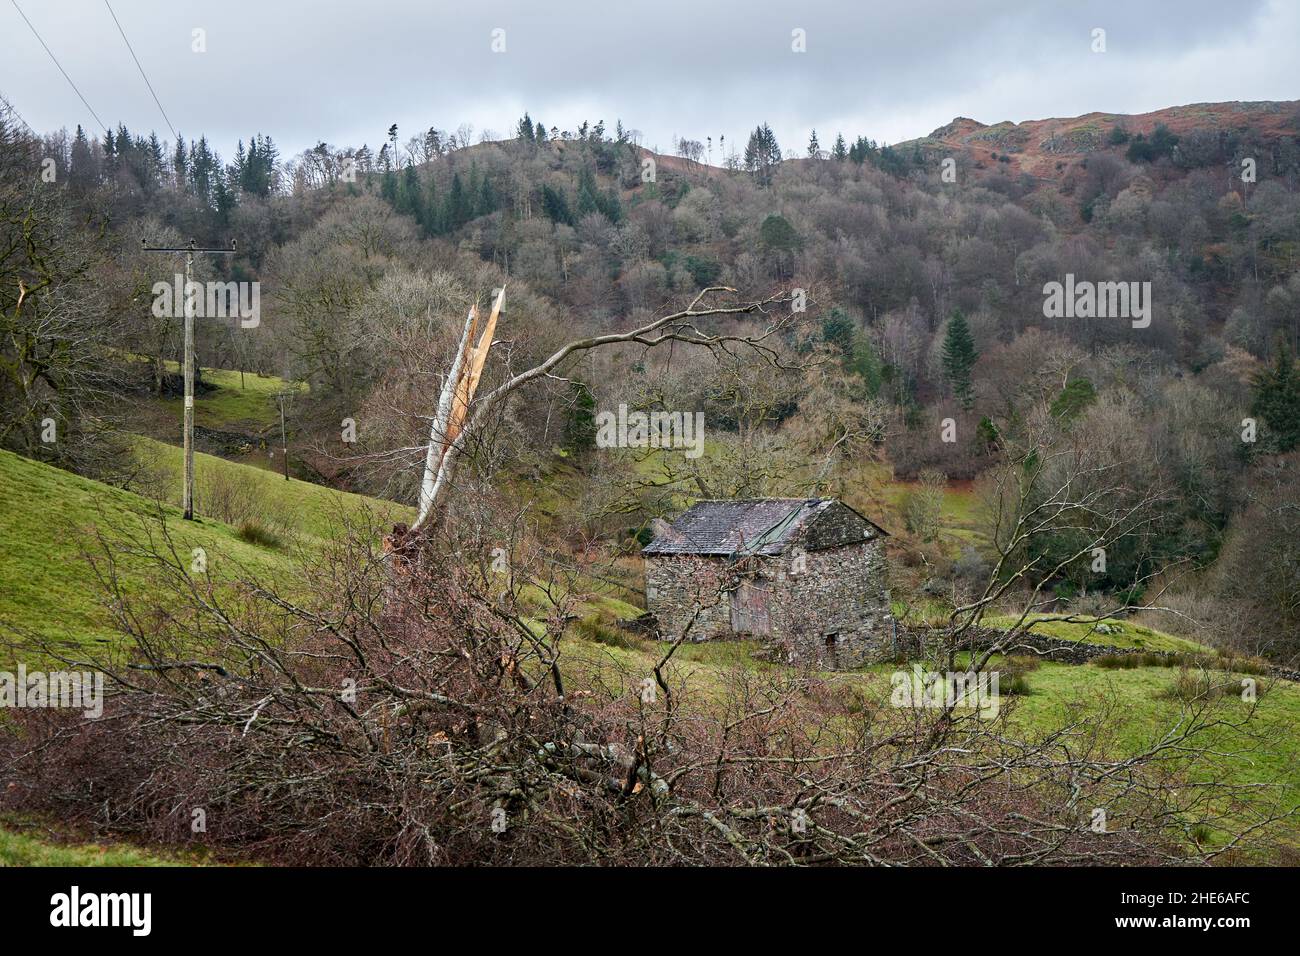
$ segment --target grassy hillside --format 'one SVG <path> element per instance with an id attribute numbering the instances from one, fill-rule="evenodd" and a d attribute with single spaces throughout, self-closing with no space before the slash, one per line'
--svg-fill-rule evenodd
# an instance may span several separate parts
<path id="1" fill-rule="evenodd" d="M 111 633 L 102 604 L 103 595 L 86 557 L 94 552 L 96 530 L 113 540 L 157 528 L 160 518 L 183 552 L 199 547 L 205 550 L 209 569 L 220 579 L 244 571 L 255 575 L 286 576 L 291 572 L 293 545 L 318 546 L 351 512 L 364 507 L 395 520 L 409 512 L 401 506 L 283 478 L 267 472 L 204 455 L 195 455 L 199 522 L 184 522 L 179 508 L 96 482 L 0 450 L 0 555 L 0 625 L 34 630 L 75 641 L 107 638 Z M 203 490 L 232 485 L 248 501 L 260 504 L 259 519 L 278 527 L 266 514 L 281 517 L 294 531 L 277 536 L 278 545 L 257 544 L 243 538 L 237 528 L 205 515 Z M 141 439 L 140 449 L 169 476 L 164 501 L 179 501 L 180 449 Z M 126 561 L 124 582 L 129 592 L 149 587 L 144 561 Z"/>
<path id="2" fill-rule="evenodd" d="M 235 370 L 203 368 L 201 372 L 202 387 L 195 396 L 195 422 L 199 427 L 238 432 L 256 435 L 278 426 L 278 408 L 276 397 L 281 392 L 305 394 L 307 385 L 287 381 L 279 377 Z M 150 412 L 160 428 L 173 426 L 179 436 L 184 400 L 178 395 L 141 403 L 142 410 Z M 176 361 L 167 361 L 163 363 L 168 373 L 177 374 L 181 369 Z"/>
<path id="3" fill-rule="evenodd" d="M 288 571 L 287 554 L 242 541 L 234 529 L 215 521 L 185 522 L 178 507 L 159 506 L 145 498 L 0 450 L 0 537 L 6 544 L 0 551 L 0 623 L 73 640 L 106 638 L 110 632 L 102 605 L 103 596 L 87 559 L 96 552 L 95 531 L 115 540 L 156 527 L 160 518 L 181 549 L 203 548 L 214 575 L 226 566 L 274 576 Z M 143 561 L 126 561 L 124 582 L 129 592 L 147 587 Z"/>
<path id="4" fill-rule="evenodd" d="M 196 513 L 238 526 L 246 517 L 265 525 L 282 536 L 313 542 L 327 540 L 339 532 L 347 515 L 363 508 L 372 510 L 386 523 L 413 520 L 414 509 L 397 503 L 341 491 L 295 479 L 286 481 L 280 473 L 206 454 L 195 453 Z M 150 490 L 170 501 L 181 501 L 183 456 L 182 448 L 143 437 L 136 439 L 136 456 L 158 482 Z"/>
<path id="5" fill-rule="evenodd" d="M 195 397 L 195 419 L 197 425 L 223 430 L 259 432 L 278 423 L 277 394 L 283 391 L 299 392 L 304 389 L 277 377 L 229 370 L 205 369 L 202 374 L 204 384 L 213 388 Z M 174 414 L 175 420 L 180 421 L 183 410 L 183 399 L 176 397 L 164 400 L 163 404 Z"/>
<path id="6" fill-rule="evenodd" d="M 1208 648 L 1196 642 L 1125 620 L 1111 619 L 1094 624 L 1051 620 L 1042 616 L 1030 616 L 1029 631 L 1057 638 L 1129 649 L 1198 653 L 1213 652 Z M 991 627 L 1006 629 L 1018 622 L 1018 616 L 990 616 L 985 622 Z"/>

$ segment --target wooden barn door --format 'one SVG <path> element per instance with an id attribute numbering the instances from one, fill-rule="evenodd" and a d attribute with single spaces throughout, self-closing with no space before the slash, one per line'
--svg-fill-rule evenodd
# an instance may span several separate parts
<path id="1" fill-rule="evenodd" d="M 769 621 L 768 606 L 769 592 L 758 582 L 743 581 L 731 594 L 731 626 L 734 633 L 741 634 L 764 635 L 769 634 Z"/>

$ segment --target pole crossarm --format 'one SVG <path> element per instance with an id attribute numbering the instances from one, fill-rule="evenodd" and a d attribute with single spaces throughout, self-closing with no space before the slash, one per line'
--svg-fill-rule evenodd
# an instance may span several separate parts
<path id="1" fill-rule="evenodd" d="M 193 239 L 187 246 L 149 246 L 146 239 L 141 238 L 141 247 L 143 251 L 150 252 L 193 253 L 222 254 L 237 254 L 237 241 L 232 239 L 229 247 L 197 247 Z"/>

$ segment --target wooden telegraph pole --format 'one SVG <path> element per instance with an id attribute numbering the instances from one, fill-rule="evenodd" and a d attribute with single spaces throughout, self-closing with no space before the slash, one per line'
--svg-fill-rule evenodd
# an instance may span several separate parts
<path id="1" fill-rule="evenodd" d="M 183 290 L 184 310 L 184 349 L 183 372 L 184 383 L 183 488 L 182 502 L 185 520 L 193 520 L 194 484 L 193 456 L 194 452 L 194 318 L 193 297 L 190 293 L 195 253 L 234 255 L 236 250 L 236 243 L 233 239 L 229 248 L 199 248 L 192 238 L 185 247 L 152 247 L 142 238 L 141 247 L 144 252 L 175 253 L 186 253 L 185 286 Z"/>
<path id="2" fill-rule="evenodd" d="M 286 481 L 290 481 L 285 421 L 285 404 L 291 398 L 293 393 L 284 391 L 279 391 L 276 396 L 279 406 L 282 447 L 283 471 L 284 477 Z"/>

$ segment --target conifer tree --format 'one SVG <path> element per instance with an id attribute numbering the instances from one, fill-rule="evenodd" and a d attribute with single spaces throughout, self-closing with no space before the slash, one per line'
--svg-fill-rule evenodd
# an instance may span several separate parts
<path id="1" fill-rule="evenodd" d="M 467 192 L 458 172 L 453 175 L 444 206 L 443 221 L 443 227 L 448 231 L 453 231 L 461 227 L 472 218 L 472 211 L 473 197 Z"/>
<path id="2" fill-rule="evenodd" d="M 978 355 L 967 321 L 959 310 L 954 310 L 948 324 L 942 351 L 942 365 L 950 387 L 963 408 L 969 410 L 974 400 L 971 374 Z"/>
<path id="3" fill-rule="evenodd" d="M 94 157 L 87 137 L 82 126 L 78 124 L 71 149 L 70 182 L 75 189 L 83 191 L 93 186 L 97 178 L 94 166 Z"/>
<path id="4" fill-rule="evenodd" d="M 429 237 L 442 234 L 445 230 L 443 219 L 443 213 L 436 187 L 436 181 L 431 177 L 424 195 L 424 210 L 421 219 L 421 223 L 425 237 Z"/>
<path id="5" fill-rule="evenodd" d="M 527 111 L 518 122 L 516 133 L 517 137 L 521 142 L 532 143 L 536 143 L 536 129 L 532 120 Z"/>
<path id="6" fill-rule="evenodd" d="M 425 209 L 419 176 L 413 164 L 409 163 L 404 169 L 397 196 L 395 207 L 398 212 L 409 215 L 419 221 Z"/>
<path id="7" fill-rule="evenodd" d="M 1268 430 L 1267 436 L 1278 452 L 1285 453 L 1294 450 L 1300 443 L 1300 373 L 1286 341 L 1279 338 L 1272 366 L 1256 374 L 1252 381 L 1254 392 L 1250 413 L 1262 419 Z"/>
<path id="8" fill-rule="evenodd" d="M 579 219 L 593 212 L 602 212 L 602 203 L 594 176 L 589 167 L 584 167 L 579 174 L 577 201 L 577 211 Z"/>

